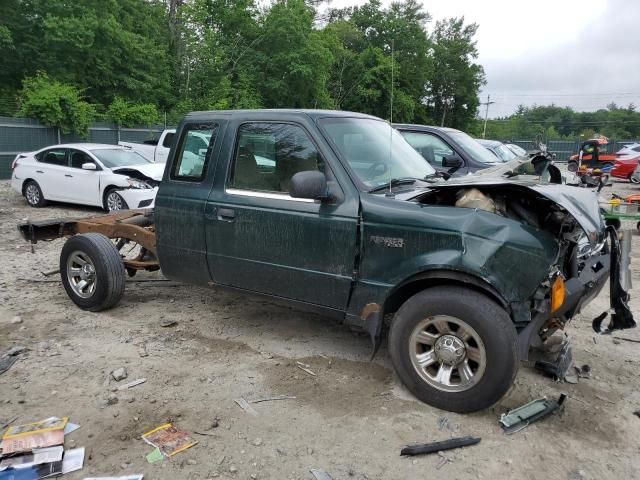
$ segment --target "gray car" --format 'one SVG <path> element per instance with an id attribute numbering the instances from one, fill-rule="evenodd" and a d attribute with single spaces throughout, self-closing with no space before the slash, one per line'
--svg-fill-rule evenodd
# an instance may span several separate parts
<path id="1" fill-rule="evenodd" d="M 516 154 L 512 150 L 503 143 L 499 141 L 493 140 L 477 139 L 477 141 L 496 156 L 499 160 L 503 162 L 507 162 L 515 159 L 521 156 Z"/>

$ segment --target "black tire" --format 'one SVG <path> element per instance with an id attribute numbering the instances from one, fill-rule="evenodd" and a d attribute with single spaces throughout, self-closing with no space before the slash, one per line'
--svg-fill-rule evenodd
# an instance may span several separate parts
<path id="1" fill-rule="evenodd" d="M 69 297 L 76 305 L 82 309 L 95 312 L 108 309 L 116 305 L 123 295 L 125 287 L 125 269 L 121 256 L 113 243 L 104 235 L 97 233 L 87 233 L 73 236 L 67 240 L 62 249 L 60 260 L 60 272 L 63 285 Z M 94 281 L 93 291 L 87 290 L 82 297 L 77 291 L 76 280 L 68 270 L 69 262 L 73 265 L 73 259 L 79 256 L 88 259 L 92 266 L 95 273 L 92 277 Z"/>
<path id="2" fill-rule="evenodd" d="M 574 172 L 578 171 L 578 163 L 574 161 L 569 161 L 568 163 L 568 167 L 567 167 L 569 172 Z"/>
<path id="3" fill-rule="evenodd" d="M 117 192 L 118 188 L 108 188 L 104 195 L 103 202 L 103 209 L 107 212 L 126 210 L 130 209 L 123 197 Z M 118 201 L 121 206 L 118 208 L 110 209 L 109 204 L 109 198 L 112 194 L 117 197 Z"/>
<path id="4" fill-rule="evenodd" d="M 23 193 L 26 200 L 29 206 L 36 208 L 40 208 L 45 207 L 47 203 L 42 192 L 41 188 L 37 182 L 33 180 L 28 180 L 25 184 L 23 188 Z"/>
<path id="5" fill-rule="evenodd" d="M 389 337 L 389 349 L 393 365 L 398 375 L 406 387 L 420 400 L 435 407 L 445 410 L 462 413 L 478 411 L 489 407 L 498 401 L 509 389 L 513 383 L 519 366 L 517 332 L 507 312 L 498 304 L 486 296 L 473 290 L 455 286 L 441 286 L 427 289 L 416 294 L 404 303 L 396 314 L 391 326 Z M 451 392 L 436 388 L 425 380 L 418 372 L 412 361 L 414 351 L 411 343 L 412 333 L 421 323 L 440 315 L 454 317 L 473 329 L 483 344 L 486 361 L 484 371 L 466 390 Z"/>

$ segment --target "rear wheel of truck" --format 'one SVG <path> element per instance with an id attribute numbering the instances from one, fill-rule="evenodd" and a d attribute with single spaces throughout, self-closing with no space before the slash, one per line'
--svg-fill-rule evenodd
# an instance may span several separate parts
<path id="1" fill-rule="evenodd" d="M 574 161 L 569 161 L 568 163 L 568 167 L 567 167 L 569 172 L 576 172 L 578 169 L 578 163 Z"/>
<path id="2" fill-rule="evenodd" d="M 73 236 L 67 240 L 62 249 L 60 260 L 60 272 L 63 285 L 68 295 L 75 304 L 83 309 L 96 312 L 113 307 L 119 302 L 124 292 L 125 284 L 125 271 L 122 259 L 114 244 L 104 235 L 97 233 L 88 233 Z"/>
<path id="3" fill-rule="evenodd" d="M 518 369 L 518 342 L 516 330 L 507 312 L 498 304 L 486 296 L 476 291 L 457 286 L 444 286 L 426 289 L 410 298 L 401 306 L 392 322 L 389 338 L 389 350 L 395 370 L 406 387 L 422 401 L 440 409 L 461 413 L 477 411 L 491 406 L 507 392 L 513 383 Z"/>

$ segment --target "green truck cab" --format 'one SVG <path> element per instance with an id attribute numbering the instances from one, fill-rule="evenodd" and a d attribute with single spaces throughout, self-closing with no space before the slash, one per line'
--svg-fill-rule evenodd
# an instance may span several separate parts
<path id="1" fill-rule="evenodd" d="M 532 345 L 539 345 L 580 311 L 611 278 L 613 316 L 609 329 L 633 327 L 635 323 L 627 305 L 628 295 L 619 280 L 624 265 L 615 231 L 606 229 L 599 212 L 596 194 L 585 189 L 537 182 L 529 178 L 484 175 L 444 180 L 388 123 L 372 116 L 346 112 L 308 110 L 202 111 L 187 115 L 178 127 L 153 211 L 124 213 L 74 221 L 28 223 L 19 227 L 25 237 L 33 242 L 71 234 L 61 254 L 60 266 L 63 283 L 71 299 L 82 308 L 101 310 L 116 304 L 124 289 L 124 273 L 160 268 L 167 278 L 201 286 L 218 285 L 263 295 L 317 311 L 370 334 L 375 349 L 386 338 L 393 365 L 404 384 L 422 401 L 446 410 L 468 412 L 488 407 L 504 396 Z M 120 252 L 123 240 L 142 246 L 136 259 L 124 258 Z"/>

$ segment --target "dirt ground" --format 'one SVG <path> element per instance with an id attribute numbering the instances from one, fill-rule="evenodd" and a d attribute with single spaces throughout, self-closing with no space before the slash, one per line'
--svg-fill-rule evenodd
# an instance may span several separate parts
<path id="1" fill-rule="evenodd" d="M 0 427 L 17 415 L 19 424 L 54 416 L 68 416 L 82 428 L 66 437 L 66 446 L 86 446 L 85 468 L 64 478 L 144 473 L 146 479 L 312 479 L 311 468 L 322 468 L 335 479 L 499 479 L 628 479 L 640 477 L 640 419 L 631 412 L 640 409 L 640 344 L 593 334 L 589 321 L 608 307 L 608 289 L 568 326 L 575 363 L 591 365 L 593 376 L 576 384 L 556 383 L 523 364 L 512 391 L 490 410 L 464 416 L 441 411 L 417 401 L 398 383 L 385 348 L 371 362 L 369 339 L 327 319 L 238 294 L 164 282 L 128 282 L 124 300 L 112 310 L 96 314 L 79 310 L 68 298 L 56 276 L 44 283 L 40 272 L 56 269 L 63 240 L 36 244 L 34 254 L 19 236 L 15 226 L 22 220 L 97 214 L 97 210 L 60 205 L 34 210 L 3 181 L 0 185 L 0 355 L 15 345 L 29 348 L 0 379 Z M 152 449 L 139 437 L 169 419 L 189 432 L 204 431 L 210 435 L 195 435 L 200 444 L 163 462 L 148 464 L 144 456 Z M 562 392 L 569 395 L 562 412 L 508 437 L 497 423 L 502 412 L 543 396 L 556 397 Z M 401 447 L 412 442 L 436 441 L 463 435 L 482 436 L 480 445 L 446 452 L 443 456 L 399 457 Z M 234 399 L 252 400 L 281 394 L 296 398 L 252 404 L 258 416 L 251 415 L 239 408 Z M 114 386 L 144 377 L 147 383 L 113 394 Z M 604 191 L 631 192 L 639 188 L 619 181 Z M 119 383 L 113 380 L 109 372 L 125 366 L 129 377 Z M 633 281 L 639 286 L 640 261 L 633 259 Z M 615 335 L 640 340 L 640 331 L 628 330 Z M 630 303 L 640 320 L 640 293 Z M 307 364 L 315 377 L 297 367 L 297 361 Z M 162 278 L 157 274 L 143 273 L 135 279 Z M 640 251 L 640 235 L 634 234 L 634 251 Z M 220 426 L 209 430 L 216 416 Z M 171 319 L 175 326 L 161 326 Z"/>

